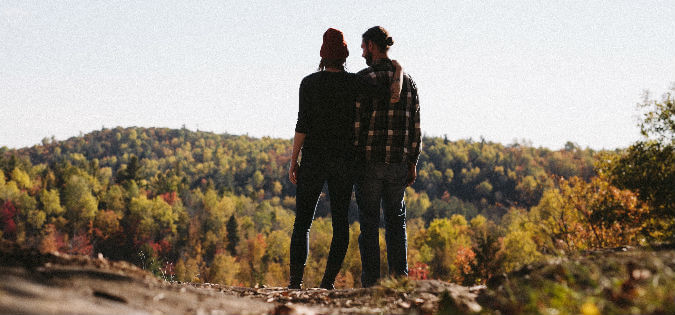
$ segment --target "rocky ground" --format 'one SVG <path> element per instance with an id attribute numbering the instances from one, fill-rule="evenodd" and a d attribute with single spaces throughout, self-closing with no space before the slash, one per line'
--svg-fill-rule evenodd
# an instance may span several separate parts
<path id="1" fill-rule="evenodd" d="M 389 280 L 374 288 L 329 291 L 320 289 L 290 290 L 283 288 L 248 288 L 205 284 L 166 282 L 135 266 L 124 262 L 112 262 L 101 257 L 95 258 L 57 254 L 43 254 L 5 242 L 0 242 L 0 314 L 491 314 L 581 314 L 588 315 L 611 314 L 675 314 L 675 251 L 672 247 L 645 249 L 624 248 L 591 252 L 572 258 L 559 258 L 528 266 L 510 274 L 493 278 L 486 286 L 466 287 L 435 280 L 421 281 Z"/>
<path id="2" fill-rule="evenodd" d="M 94 258 L 56 254 L 42 254 L 36 251 L 22 248 L 4 242 L 0 251 L 0 314 L 432 314 L 436 313 L 442 294 L 457 301 L 457 305 L 468 312 L 481 310 L 475 300 L 481 287 L 469 288 L 440 281 L 398 282 L 385 283 L 381 286 L 365 289 L 327 291 L 322 289 L 290 290 L 283 288 L 250 288 L 203 284 L 166 282 L 135 266 L 124 262 L 111 262 L 102 257 Z"/>

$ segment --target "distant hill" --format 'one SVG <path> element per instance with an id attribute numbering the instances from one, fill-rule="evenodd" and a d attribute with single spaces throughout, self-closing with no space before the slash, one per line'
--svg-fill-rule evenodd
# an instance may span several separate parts
<path id="1" fill-rule="evenodd" d="M 14 150 L 0 147 L 0 237 L 40 251 L 90 255 L 101 253 L 104 257 L 131 262 L 165 279 L 238 285 L 284 285 L 288 276 L 290 237 L 294 222 L 295 186 L 289 182 L 287 174 L 292 142 L 287 139 L 258 138 L 178 129 L 152 128 L 116 128 L 97 131 L 63 141 L 44 140 L 40 145 Z M 406 190 L 406 199 L 411 277 L 419 279 L 429 277 L 466 283 L 483 282 L 500 270 L 508 271 L 552 251 L 552 238 L 571 236 L 547 229 L 547 222 L 533 223 L 526 218 L 529 209 L 543 201 L 547 204 L 563 197 L 550 188 L 556 187 L 559 177 L 579 176 L 582 182 L 593 177 L 596 152 L 569 143 L 564 150 L 555 151 L 518 144 L 506 146 L 492 142 L 424 137 L 416 184 Z M 311 232 L 310 257 L 306 271 L 306 285 L 318 285 L 326 261 L 332 234 L 328 194 L 321 194 Z M 337 286 L 354 287 L 360 284 L 361 267 L 357 242 L 359 231 L 356 202 L 352 200 L 350 211 L 350 245 Z M 546 206 L 538 211 L 549 211 L 551 207 Z M 386 262 L 381 272 L 386 275 Z"/>
<path id="2" fill-rule="evenodd" d="M 156 193 L 165 193 L 179 185 L 185 189 L 200 187 L 211 187 L 220 192 L 226 191 L 246 195 L 261 194 L 265 198 L 294 196 L 295 188 L 286 177 L 292 142 L 285 139 L 257 138 L 182 129 L 119 127 L 96 131 L 63 141 L 43 140 L 43 144 L 16 150 L 2 150 L 3 160 L 10 161 L 14 155 L 24 162 L 2 163 L 6 173 L 12 172 L 12 163 L 44 164 L 52 168 L 68 163 L 73 165 L 111 169 L 113 182 L 120 180 L 133 157 L 137 159 L 133 176 L 141 186 L 151 189 Z M 538 202 L 544 189 L 552 185 L 551 176 L 577 176 L 588 179 L 594 175 L 593 163 L 596 152 L 590 149 L 582 149 L 571 143 L 567 144 L 564 150 L 555 151 L 516 144 L 507 146 L 485 141 L 461 140 L 453 141 L 437 137 L 425 137 L 418 167 L 419 177 L 413 188 L 418 192 L 425 193 L 431 201 L 435 199 L 451 201 L 450 208 L 466 208 L 456 212 L 473 215 L 484 210 L 498 211 L 509 206 L 530 207 Z"/>

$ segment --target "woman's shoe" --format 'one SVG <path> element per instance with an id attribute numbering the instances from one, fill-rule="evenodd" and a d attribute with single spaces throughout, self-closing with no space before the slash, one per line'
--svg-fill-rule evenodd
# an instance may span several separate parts
<path id="1" fill-rule="evenodd" d="M 335 276 L 334 276 L 331 278 L 328 272 L 327 272 L 322 279 L 320 287 L 321 288 L 329 290 L 334 290 L 335 288 L 334 284 L 335 280 Z"/>
<path id="2" fill-rule="evenodd" d="M 301 289 L 302 285 L 303 276 L 304 270 L 304 266 L 291 266 L 290 269 L 290 282 L 288 288 L 289 289 Z"/>

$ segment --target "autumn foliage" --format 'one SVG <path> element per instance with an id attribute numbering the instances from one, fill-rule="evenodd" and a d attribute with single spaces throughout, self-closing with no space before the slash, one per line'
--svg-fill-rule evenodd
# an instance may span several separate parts
<path id="1" fill-rule="evenodd" d="M 290 236 L 294 221 L 295 187 L 287 179 L 287 165 L 290 154 L 291 141 L 155 128 L 116 128 L 102 130 L 64 141 L 46 140 L 41 145 L 17 150 L 0 148 L 0 219 L 1 237 L 48 252 L 57 251 L 86 255 L 101 254 L 108 258 L 130 261 L 166 279 L 251 286 L 259 284 L 282 286 L 287 284 Z M 650 209 L 641 197 L 631 190 L 617 188 L 592 168 L 598 152 L 568 143 L 563 150 L 536 149 L 525 143 L 514 143 L 507 146 L 488 142 L 425 137 L 417 182 L 406 190 L 409 275 L 414 279 L 441 279 L 465 284 L 484 283 L 491 278 L 547 256 L 587 249 L 639 243 Z M 332 232 L 329 205 L 331 195 L 324 193 L 319 201 L 310 236 L 310 256 L 306 270 L 306 285 L 319 285 L 329 249 Z M 356 205 L 353 201 L 350 213 L 350 245 L 336 285 L 343 287 L 359 287 L 361 274 Z M 384 233 L 382 229 L 382 275 L 387 273 Z"/>

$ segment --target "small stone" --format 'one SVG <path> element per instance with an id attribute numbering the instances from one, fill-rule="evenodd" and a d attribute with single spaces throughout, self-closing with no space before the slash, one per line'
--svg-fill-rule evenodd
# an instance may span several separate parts
<path id="1" fill-rule="evenodd" d="M 433 313 L 435 307 L 433 302 L 428 301 L 423 304 L 422 304 L 420 308 L 424 313 L 429 314 Z"/>
<path id="2" fill-rule="evenodd" d="M 434 302 L 439 300 L 439 298 L 435 295 L 430 293 L 424 292 L 420 294 L 420 298 L 424 299 L 426 301 L 430 301 Z"/>
<path id="3" fill-rule="evenodd" d="M 272 315 L 315 315 L 316 312 L 306 307 L 298 305 L 293 305 L 289 303 L 285 304 L 281 304 L 274 308 L 269 314 Z"/>
<path id="4" fill-rule="evenodd" d="M 637 280 L 641 280 L 649 278 L 651 276 L 651 272 L 649 270 L 645 269 L 634 269 L 632 273 L 632 278 L 636 279 Z"/>

